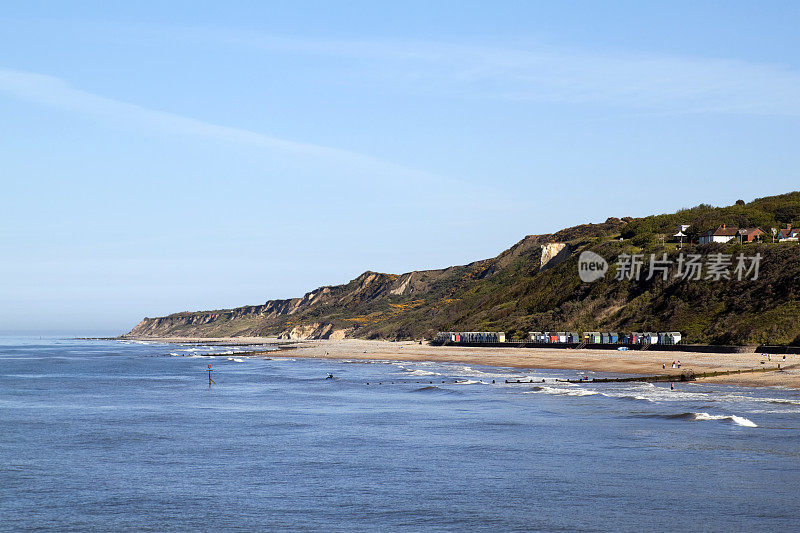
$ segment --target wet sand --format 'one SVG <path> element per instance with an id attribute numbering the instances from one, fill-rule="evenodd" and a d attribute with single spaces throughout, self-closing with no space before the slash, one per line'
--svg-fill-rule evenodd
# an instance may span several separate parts
<path id="1" fill-rule="evenodd" d="M 789 367 L 786 371 L 780 371 L 701 378 L 696 381 L 753 386 L 777 386 L 800 388 L 800 354 L 775 355 L 769 360 L 766 354 L 745 353 L 717 354 L 686 352 L 632 351 L 529 348 L 515 348 L 432 346 L 411 341 L 398 342 L 359 340 L 360 339 L 290 341 L 259 337 L 250 338 L 234 337 L 209 339 L 195 338 L 148 338 L 139 340 L 166 342 L 261 345 L 265 344 L 294 348 L 285 352 L 271 352 L 270 357 L 294 357 L 448 362 L 503 367 L 578 370 L 601 372 L 649 375 L 676 374 L 690 370 L 696 373 L 766 368 Z M 673 361 L 682 363 L 680 368 L 672 368 Z"/>

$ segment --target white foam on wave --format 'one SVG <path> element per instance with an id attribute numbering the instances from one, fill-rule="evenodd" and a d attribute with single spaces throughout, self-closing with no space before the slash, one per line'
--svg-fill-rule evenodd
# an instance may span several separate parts
<path id="1" fill-rule="evenodd" d="M 676 385 L 675 390 L 670 390 L 668 386 L 654 386 L 650 384 L 643 384 L 637 387 L 621 390 L 604 391 L 604 395 L 611 397 L 628 397 L 636 399 L 645 399 L 652 402 L 700 402 L 704 404 L 711 403 L 756 404 L 778 404 L 790 409 L 800 406 L 800 400 L 789 398 L 761 397 L 737 393 L 731 393 L 719 390 L 710 391 L 694 390 L 684 390 L 695 385 Z"/>
<path id="2" fill-rule="evenodd" d="M 535 393 L 573 396 L 589 396 L 598 394 L 598 392 L 577 387 L 573 388 L 549 387 L 545 386 L 534 387 L 534 390 L 526 391 L 526 394 Z"/>
<path id="3" fill-rule="evenodd" d="M 624 398 L 654 403 L 655 401 L 654 399 L 646 396 L 634 394 L 618 393 L 601 393 L 603 396 L 611 398 Z"/>
<path id="4" fill-rule="evenodd" d="M 442 375 L 436 372 L 419 369 L 414 369 L 402 367 L 401 368 L 403 375 L 412 376 L 435 376 Z"/>
<path id="5" fill-rule="evenodd" d="M 636 388 L 620 391 L 607 391 L 606 396 L 626 397 L 654 402 L 698 402 L 705 403 L 718 401 L 720 399 L 711 394 L 699 392 L 689 392 L 676 389 L 672 390 L 667 386 L 661 386 L 650 388 Z"/>
<path id="6" fill-rule="evenodd" d="M 698 413 L 694 413 L 694 420 L 699 421 L 724 420 L 730 420 L 740 426 L 753 428 L 758 427 L 757 424 L 746 418 L 735 415 L 713 415 L 703 412 Z"/>
<path id="7" fill-rule="evenodd" d="M 800 405 L 800 400 L 785 399 L 777 398 L 763 398 L 763 402 L 764 401 L 771 403 L 781 404 Z"/>
<path id="8" fill-rule="evenodd" d="M 450 368 L 451 372 L 460 375 L 472 377 L 490 377 L 498 375 L 496 374 L 484 372 L 480 370 L 476 370 L 469 366 L 456 366 Z"/>
<path id="9" fill-rule="evenodd" d="M 495 379 L 496 380 L 526 380 L 533 379 L 540 382 L 544 378 L 541 376 L 530 376 L 520 371 L 516 371 L 511 369 L 497 368 L 496 371 L 485 371 L 473 368 L 469 366 L 447 363 L 428 363 L 437 366 L 437 370 L 444 374 L 456 377 L 477 378 L 487 380 Z"/>
<path id="10" fill-rule="evenodd" d="M 462 379 L 464 380 L 458 380 L 454 381 L 454 384 L 460 385 L 464 385 L 481 384 L 484 382 L 480 381 L 466 379 Z"/>
<path id="11" fill-rule="evenodd" d="M 752 414 L 769 414 L 792 415 L 796 415 L 798 411 L 791 409 L 750 409 L 745 412 Z"/>
<path id="12" fill-rule="evenodd" d="M 244 362 L 244 359 L 231 357 L 228 357 L 227 360 L 230 361 L 237 362 L 241 363 Z"/>

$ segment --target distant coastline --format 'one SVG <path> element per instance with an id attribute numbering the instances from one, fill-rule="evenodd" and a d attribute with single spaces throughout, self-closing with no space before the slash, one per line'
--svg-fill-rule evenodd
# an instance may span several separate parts
<path id="1" fill-rule="evenodd" d="M 668 352 L 651 352 L 586 349 L 566 350 L 562 349 L 434 346 L 413 341 L 389 341 L 352 339 L 330 340 L 287 340 L 267 337 L 225 338 L 179 337 L 140 337 L 126 336 L 115 339 L 182 344 L 194 344 L 250 346 L 270 345 L 280 349 L 269 353 L 270 357 L 298 357 L 322 359 L 416 361 L 448 362 L 499 367 L 574 370 L 603 373 L 648 375 L 665 374 L 679 374 L 690 370 L 696 373 L 721 372 L 775 367 L 774 371 L 719 376 L 699 379 L 695 383 L 722 383 L 746 386 L 774 386 L 800 388 L 800 354 L 775 355 L 751 353 L 703 353 L 686 351 Z M 680 362 L 680 367 L 672 368 L 672 362 Z M 776 370 L 779 363 L 783 370 Z"/>
<path id="2" fill-rule="evenodd" d="M 195 344 L 214 345 L 237 346 L 276 345 L 280 345 L 280 347 L 287 347 L 300 341 L 288 340 L 266 337 L 197 337 L 165 336 L 161 337 L 155 336 L 133 336 L 124 335 L 115 337 L 82 337 L 77 339 L 82 340 L 101 340 L 124 341 L 133 341 L 176 344 Z"/>

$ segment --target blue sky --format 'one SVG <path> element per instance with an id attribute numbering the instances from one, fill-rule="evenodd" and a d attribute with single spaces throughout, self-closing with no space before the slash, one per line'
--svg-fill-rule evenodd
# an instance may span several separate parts
<path id="1" fill-rule="evenodd" d="M 800 105 L 800 4 L 793 2 L 327 2 L 25 2 L 6 2 L 0 15 L 0 173 L 4 194 L 0 233 L 0 330 L 121 333 L 144 317 L 179 311 L 230 307 L 301 295 L 319 285 L 343 283 L 368 269 L 395 273 L 460 264 L 495 255 L 524 236 L 615 216 L 639 216 L 704 203 L 720 205 L 798 189 Z"/>

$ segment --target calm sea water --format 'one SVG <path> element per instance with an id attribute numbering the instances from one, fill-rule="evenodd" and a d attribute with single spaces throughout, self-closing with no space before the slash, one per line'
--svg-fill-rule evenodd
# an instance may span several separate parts
<path id="1" fill-rule="evenodd" d="M 232 354 L 210 358 L 201 354 L 232 350 L 155 344 L 0 338 L 0 530 L 316 530 L 443 530 L 643 531 L 647 530 L 786 531 L 800 528 L 800 395 L 799 391 L 682 384 L 677 390 L 642 384 L 569 386 L 552 382 L 533 385 L 491 384 L 491 380 L 575 377 L 568 371 L 514 370 L 450 364 L 246 358 Z M 204 368 L 211 362 L 217 384 L 209 388 Z"/>

